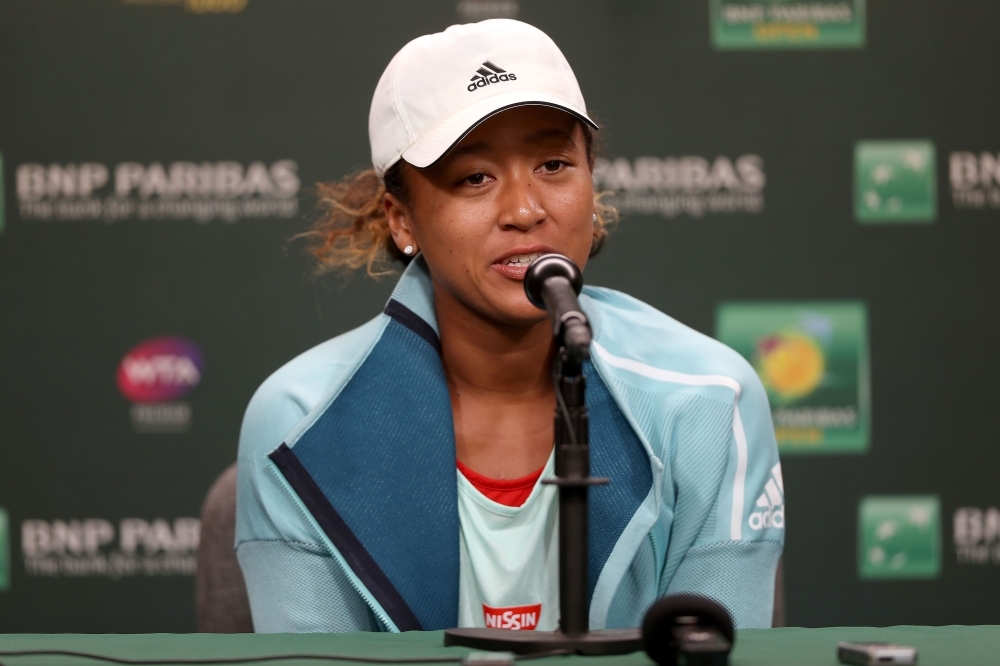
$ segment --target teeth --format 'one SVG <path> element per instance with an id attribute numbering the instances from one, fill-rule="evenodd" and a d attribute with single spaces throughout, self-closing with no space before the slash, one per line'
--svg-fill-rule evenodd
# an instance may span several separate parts
<path id="1" fill-rule="evenodd" d="M 540 251 L 534 253 L 517 255 L 513 255 L 507 258 L 504 263 L 511 266 L 522 266 L 526 267 L 535 259 L 543 255 Z"/>

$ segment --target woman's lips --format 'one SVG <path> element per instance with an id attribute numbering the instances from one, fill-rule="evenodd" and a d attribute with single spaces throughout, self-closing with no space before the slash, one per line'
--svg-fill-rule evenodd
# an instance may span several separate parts
<path id="1" fill-rule="evenodd" d="M 505 277 L 514 280 L 523 280 L 529 266 L 532 261 L 546 253 L 538 251 L 524 254 L 513 254 L 497 262 L 492 264 L 492 268 Z"/>
<path id="2" fill-rule="evenodd" d="M 498 263 L 492 264 L 492 268 L 503 276 L 513 280 L 523 281 L 525 275 L 528 269 L 528 265 L 514 265 Z"/>

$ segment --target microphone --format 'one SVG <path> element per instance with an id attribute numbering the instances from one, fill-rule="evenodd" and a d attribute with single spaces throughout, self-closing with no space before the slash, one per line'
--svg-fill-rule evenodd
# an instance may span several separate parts
<path id="1" fill-rule="evenodd" d="M 662 597 L 647 610 L 642 625 L 642 638 L 643 648 L 651 659 L 661 666 L 726 666 L 735 638 L 734 623 L 728 611 L 718 603 L 705 597 L 687 594 L 680 594 Z"/>
<path id="2" fill-rule="evenodd" d="M 567 257 L 555 253 L 543 255 L 531 262 L 524 278 L 524 287 L 528 300 L 537 307 L 548 312 L 552 322 L 554 336 L 577 362 L 589 359 L 589 347 L 592 337 L 589 321 L 579 305 L 577 297 L 583 285 L 582 275 L 578 267 Z"/>

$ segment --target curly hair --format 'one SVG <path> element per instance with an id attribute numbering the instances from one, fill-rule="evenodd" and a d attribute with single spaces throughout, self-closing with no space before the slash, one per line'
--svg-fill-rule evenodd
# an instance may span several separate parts
<path id="1" fill-rule="evenodd" d="M 308 240 L 308 252 L 315 258 L 317 274 L 339 271 L 352 271 L 364 266 L 369 276 L 376 278 L 393 272 L 397 264 L 407 265 L 412 258 L 402 253 L 392 239 L 383 204 L 383 198 L 387 192 L 406 204 L 410 200 L 402 170 L 403 161 L 400 160 L 387 170 L 381 181 L 373 168 L 364 170 L 347 176 L 339 181 L 317 184 L 318 205 L 322 213 L 309 230 L 295 237 Z M 595 219 L 590 256 L 594 256 L 603 245 L 610 231 L 619 219 L 617 209 L 600 201 L 606 193 L 595 194 Z M 593 169 L 596 151 L 593 134 L 586 124 L 580 123 L 585 139 L 588 164 Z"/>

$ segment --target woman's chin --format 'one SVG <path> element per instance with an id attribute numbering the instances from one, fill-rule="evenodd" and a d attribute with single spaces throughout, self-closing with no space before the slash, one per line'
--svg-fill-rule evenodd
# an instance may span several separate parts
<path id="1" fill-rule="evenodd" d="M 508 326 L 529 328 L 547 320 L 547 314 L 543 311 L 536 308 L 528 302 L 522 291 L 519 298 L 505 299 L 501 302 L 494 302 L 492 318 L 502 325 Z"/>

